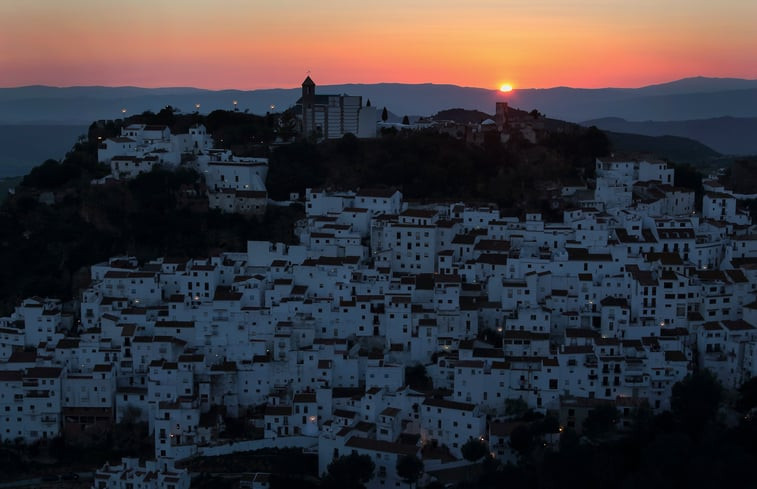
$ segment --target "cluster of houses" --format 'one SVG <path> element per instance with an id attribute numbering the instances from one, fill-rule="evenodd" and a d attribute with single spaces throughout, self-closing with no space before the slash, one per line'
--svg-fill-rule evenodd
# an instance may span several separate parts
<path id="1" fill-rule="evenodd" d="M 218 209 L 224 212 L 251 215 L 263 215 L 267 204 L 267 194 L 265 183 L 268 170 L 267 158 L 242 157 L 234 155 L 230 150 L 212 148 L 215 142 L 202 124 L 192 126 L 187 133 L 173 134 L 167 126 L 159 125 L 131 124 L 122 128 L 120 137 L 102 139 L 98 148 L 98 162 L 110 165 L 111 173 L 110 178 L 128 180 L 150 171 L 156 166 L 175 167 L 183 165 L 193 168 L 205 177 L 210 208 Z"/>
<path id="2" fill-rule="evenodd" d="M 392 487 L 401 482 L 394 468 L 400 456 L 422 457 L 428 475 L 464 464 L 461 448 L 470 438 L 487 441 L 495 457 L 510 458 L 508 404 L 516 400 L 537 411 L 559 413 L 560 426 L 581 431 L 581 422 L 594 406 L 613 403 L 622 411 L 621 425 L 643 404 L 656 411 L 668 409 L 672 386 L 698 367 L 711 369 L 725 386 L 736 387 L 757 374 L 757 239 L 750 221 L 725 191 L 705 193 L 703 212 L 694 212 L 694 191 L 673 187 L 672 169 L 657 161 L 610 158 L 597 160 L 597 189 L 584 205 L 565 211 L 562 223 L 545 222 L 537 212 L 509 218 L 494 207 L 463 204 L 411 205 L 394 188 L 336 192 L 309 188 L 305 195 L 306 219 L 297 225 L 298 245 L 250 241 L 245 252 L 228 252 L 200 259 L 162 258 L 145 263 L 119 256 L 91 267 L 91 286 L 82 293 L 78 321 L 53 299 L 28 298 L 0 323 L 0 438 L 33 442 L 65 434 L 72 437 L 101 433 L 127 418 L 146 421 L 155 441 L 155 467 L 141 467 L 132 460 L 98 470 L 95 488 L 106 488 L 122 474 L 186 481 L 187 473 L 174 469 L 173 462 L 204 453 L 219 443 L 225 416 L 241 418 L 265 446 L 317 447 L 321 474 L 335 457 L 354 452 L 371 456 L 377 467 L 371 487 Z M 423 364 L 433 390 L 409 386 L 406 368 Z"/>

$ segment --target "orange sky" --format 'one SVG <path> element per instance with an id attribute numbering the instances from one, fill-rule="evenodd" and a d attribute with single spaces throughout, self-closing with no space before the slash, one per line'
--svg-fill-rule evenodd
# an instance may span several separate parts
<path id="1" fill-rule="evenodd" d="M 318 84 L 391 82 L 422 83 L 428 82 L 494 88 L 505 82 L 521 88 L 564 85 L 580 87 L 638 86 L 694 76 L 757 78 L 757 36 L 753 33 L 757 12 L 757 0 L 702 1 L 698 0 L 418 0 L 386 0 L 372 2 L 332 0 L 309 1 L 295 0 L 132 0 L 125 2 L 94 0 L 9 0 L 0 2 L 0 87 L 40 84 L 60 86 L 83 85 L 191 86 L 214 89 L 233 88 L 246 89 L 299 86 L 308 69 Z"/>

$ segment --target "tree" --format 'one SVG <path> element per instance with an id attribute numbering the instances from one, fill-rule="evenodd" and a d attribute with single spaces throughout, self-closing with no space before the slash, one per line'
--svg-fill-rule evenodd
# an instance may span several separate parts
<path id="1" fill-rule="evenodd" d="M 424 471 L 424 463 L 414 455 L 406 455 L 399 458 L 396 465 L 397 473 L 411 488 L 413 483 L 417 483 Z"/>
<path id="2" fill-rule="evenodd" d="M 711 372 L 707 369 L 698 371 L 678 382 L 672 387 L 671 404 L 671 410 L 677 421 L 683 425 L 684 430 L 692 434 L 700 432 L 703 427 L 714 420 L 720 403 L 722 399 L 722 387 L 719 382 Z"/>
<path id="3" fill-rule="evenodd" d="M 739 389 L 739 396 L 735 406 L 740 412 L 746 412 L 755 407 L 757 407 L 757 377 L 753 377 L 743 384 Z"/>
<path id="4" fill-rule="evenodd" d="M 524 415 L 529 409 L 528 405 L 524 399 L 520 398 L 515 399 L 505 399 L 505 411 L 506 415 L 520 417 Z"/>
<path id="5" fill-rule="evenodd" d="M 522 456 L 525 456 L 531 448 L 534 439 L 533 434 L 530 428 L 527 424 L 523 424 L 514 428 L 510 435 L 510 439 L 509 443 L 511 448 L 517 452 Z"/>
<path id="6" fill-rule="evenodd" d="M 402 124 L 404 125 L 408 125 L 410 124 L 409 117 L 406 115 L 405 115 L 402 120 Z"/>
<path id="7" fill-rule="evenodd" d="M 340 457 L 328 465 L 327 470 L 327 474 L 323 480 L 322 487 L 338 489 L 363 489 L 366 483 L 370 481 L 374 475 L 375 465 L 370 456 L 353 453 L 349 455 Z"/>
<path id="8" fill-rule="evenodd" d="M 559 421 L 556 417 L 552 416 L 545 416 L 541 421 L 536 424 L 536 428 L 539 434 L 552 434 L 560 432 L 560 425 Z"/>
<path id="9" fill-rule="evenodd" d="M 472 478 L 471 471 L 473 463 L 481 459 L 490 453 L 488 447 L 483 440 L 471 438 L 461 447 L 461 452 L 464 458 L 472 464 L 466 467 L 466 479 L 471 480 Z"/>
<path id="10" fill-rule="evenodd" d="M 488 447 L 483 440 L 471 438 L 461 447 L 462 456 L 467 460 L 471 462 L 478 461 L 489 453 Z"/>
<path id="11" fill-rule="evenodd" d="M 607 404 L 598 406 L 591 410 L 588 415 L 583 424 L 583 432 L 590 437 L 603 435 L 614 430 L 619 418 L 619 412 L 615 406 L 611 404 Z"/>
<path id="12" fill-rule="evenodd" d="M 381 118 L 383 122 L 386 122 L 388 119 L 388 112 L 386 107 L 384 107 L 382 111 Z"/>
<path id="13" fill-rule="evenodd" d="M 569 428 L 564 431 L 560 437 L 559 446 L 559 450 L 562 452 L 568 452 L 575 451 L 579 446 L 580 442 L 580 438 L 574 429 Z"/>
<path id="14" fill-rule="evenodd" d="M 423 364 L 418 364 L 416 365 L 405 368 L 405 377 L 407 385 L 412 389 L 422 392 L 426 392 L 433 389 L 433 384 L 432 379 L 428 376 L 426 368 Z"/>
<path id="15" fill-rule="evenodd" d="M 367 99 L 366 106 L 367 107 L 371 107 L 371 103 L 370 99 Z"/>

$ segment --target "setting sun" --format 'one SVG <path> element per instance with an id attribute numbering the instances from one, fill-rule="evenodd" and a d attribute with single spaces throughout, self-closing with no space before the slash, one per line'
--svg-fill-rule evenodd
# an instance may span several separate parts
<path id="1" fill-rule="evenodd" d="M 512 85 L 508 84 L 504 84 L 500 86 L 500 91 L 503 92 L 511 92 L 513 89 Z"/>

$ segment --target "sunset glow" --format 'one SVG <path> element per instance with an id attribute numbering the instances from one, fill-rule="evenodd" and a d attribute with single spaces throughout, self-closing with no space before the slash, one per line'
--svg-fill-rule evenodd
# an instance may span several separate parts
<path id="1" fill-rule="evenodd" d="M 511 92 L 513 89 L 512 85 L 508 84 L 502 84 L 500 87 L 500 91 L 503 92 L 508 93 L 506 92 Z"/>
<path id="2" fill-rule="evenodd" d="M 518 87 L 528 88 L 564 85 L 581 87 L 638 86 L 697 75 L 727 77 L 757 78 L 757 50 L 754 42 L 753 21 L 757 16 L 757 2 L 738 0 L 711 1 L 641 0 L 633 2 L 606 0 L 545 0 L 541 2 L 485 0 L 463 2 L 420 0 L 413 2 L 387 0 L 377 5 L 339 0 L 316 4 L 302 0 L 267 2 L 175 0 L 116 2 L 37 0 L 0 2 L 0 87 L 39 84 L 62 86 L 81 85 L 188 86 L 216 89 L 231 88 L 248 89 L 298 86 L 309 70 L 318 84 L 395 82 L 412 83 L 443 83 L 479 87 L 499 87 L 503 76 L 518 80 Z"/>

